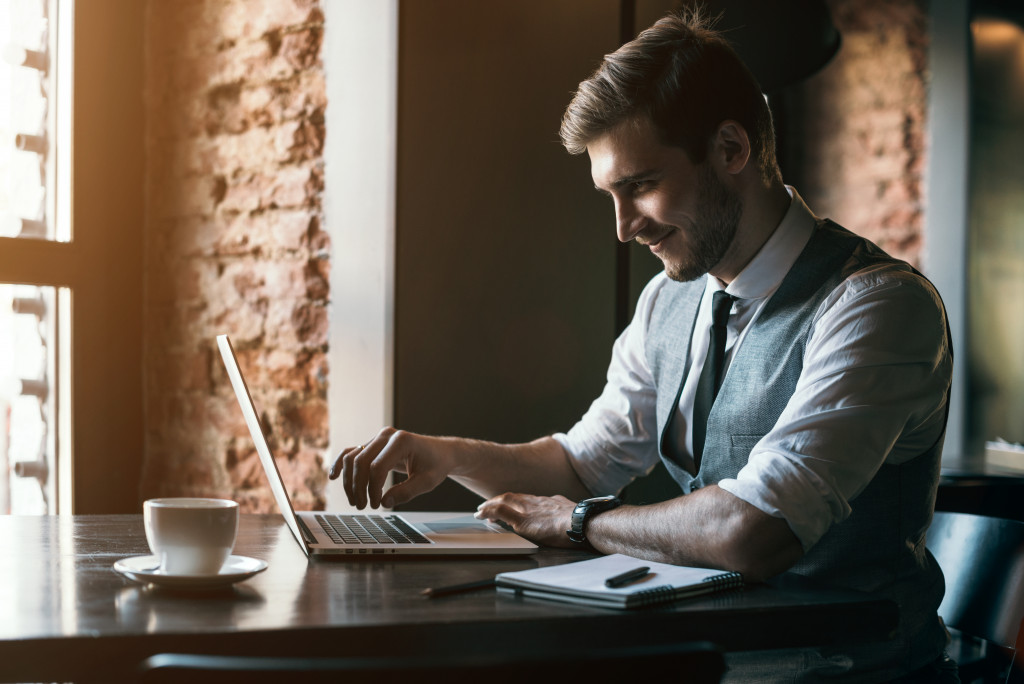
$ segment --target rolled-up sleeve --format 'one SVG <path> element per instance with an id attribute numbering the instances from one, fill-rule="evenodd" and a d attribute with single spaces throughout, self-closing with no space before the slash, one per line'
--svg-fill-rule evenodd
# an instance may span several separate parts
<path id="1" fill-rule="evenodd" d="M 645 289 L 639 298 L 634 319 L 615 342 L 604 389 L 581 419 L 566 433 L 560 433 L 553 436 L 563 447 L 582 482 L 594 494 L 616 493 L 635 478 L 649 472 L 658 462 L 656 417 L 655 413 L 656 399 L 653 377 L 647 362 L 644 343 L 651 309 L 663 278 L 655 278 Z"/>
<path id="2" fill-rule="evenodd" d="M 794 394 L 771 432 L 758 442 L 737 477 L 719 482 L 720 487 L 771 515 L 785 519 L 806 550 L 812 547 L 832 525 L 849 516 L 858 496 L 883 464 L 900 464 L 928 450 L 943 434 L 952 366 L 944 313 L 936 292 L 928 282 L 912 272 L 882 268 L 859 273 L 846 280 L 820 307 L 805 350 L 804 366 Z"/>

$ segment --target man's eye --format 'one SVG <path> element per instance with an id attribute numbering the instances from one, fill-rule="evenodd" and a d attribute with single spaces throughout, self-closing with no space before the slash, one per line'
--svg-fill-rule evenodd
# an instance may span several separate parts
<path id="1" fill-rule="evenodd" d="M 649 180 L 641 180 L 635 181 L 631 184 L 631 190 L 634 195 L 644 192 L 648 190 L 652 187 L 652 182 Z"/>

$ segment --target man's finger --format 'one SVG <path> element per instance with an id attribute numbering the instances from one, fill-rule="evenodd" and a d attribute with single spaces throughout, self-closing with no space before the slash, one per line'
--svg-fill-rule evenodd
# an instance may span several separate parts
<path id="1" fill-rule="evenodd" d="M 354 503 L 359 510 L 367 506 L 367 489 L 369 485 L 370 465 L 378 452 L 375 443 L 370 443 L 351 456 L 351 467 L 345 469 L 351 472 L 352 489 L 355 496 Z"/>
<path id="2" fill-rule="evenodd" d="M 344 489 L 350 505 L 355 505 L 356 500 L 353 479 L 353 458 L 364 447 L 359 447 L 350 450 L 342 457 L 342 481 Z"/>
<path id="3" fill-rule="evenodd" d="M 508 523 L 514 527 L 520 523 L 524 517 L 516 495 L 506 493 L 483 502 L 478 508 L 477 516 Z"/>
<path id="4" fill-rule="evenodd" d="M 388 508 L 405 503 L 423 494 L 433 490 L 445 479 L 445 475 L 431 469 L 424 469 L 411 471 L 405 480 L 391 487 L 382 497 L 381 504 Z"/>
<path id="5" fill-rule="evenodd" d="M 335 459 L 328 473 L 329 479 L 337 479 L 339 475 L 343 472 L 345 456 L 354 451 L 363 448 L 358 446 L 356 447 L 346 447 Z"/>

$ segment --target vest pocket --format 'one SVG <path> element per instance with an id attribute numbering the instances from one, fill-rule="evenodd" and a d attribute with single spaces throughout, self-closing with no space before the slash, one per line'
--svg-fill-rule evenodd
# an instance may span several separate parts
<path id="1" fill-rule="evenodd" d="M 764 437 L 764 434 L 734 434 L 730 436 L 730 451 L 739 450 L 745 450 L 748 452 Z"/>

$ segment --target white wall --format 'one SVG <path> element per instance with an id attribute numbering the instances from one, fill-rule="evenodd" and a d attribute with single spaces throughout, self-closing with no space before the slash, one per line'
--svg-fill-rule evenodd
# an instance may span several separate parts
<path id="1" fill-rule="evenodd" d="M 378 428 L 392 422 L 393 392 L 395 191 L 398 0 L 331 0 L 322 4 L 325 12 L 324 58 L 328 97 L 325 150 L 325 227 L 331 237 L 331 294 L 329 350 L 330 463 L 343 447 L 366 442 Z M 327 509 L 338 510 L 348 504 L 338 482 L 331 482 L 327 490 Z"/>

